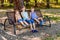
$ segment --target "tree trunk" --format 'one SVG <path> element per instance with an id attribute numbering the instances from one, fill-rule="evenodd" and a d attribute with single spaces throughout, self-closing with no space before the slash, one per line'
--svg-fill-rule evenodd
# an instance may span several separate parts
<path id="1" fill-rule="evenodd" d="M 26 7 L 28 7 L 29 6 L 29 2 L 26 1 Z"/>
<path id="2" fill-rule="evenodd" d="M 35 7 L 37 7 L 37 0 L 35 0 Z"/>
<path id="3" fill-rule="evenodd" d="M 14 12 L 15 14 L 15 10 L 19 10 L 19 11 L 21 15 L 21 9 L 24 5 L 24 0 L 14 0 Z"/>
<path id="4" fill-rule="evenodd" d="M 56 0 L 56 4 L 58 4 L 58 0 Z"/>
<path id="5" fill-rule="evenodd" d="M 24 0 L 14 0 L 14 9 L 21 10 L 22 6 L 24 6 Z"/>
<path id="6" fill-rule="evenodd" d="M 49 8 L 50 8 L 50 4 L 49 6 L 50 2 L 50 0 L 46 0 L 47 4 L 46 7 Z"/>
<path id="7" fill-rule="evenodd" d="M 26 7 L 30 6 L 29 5 L 29 1 L 31 0 L 25 0 L 26 2 Z"/>
<path id="8" fill-rule="evenodd" d="M 1 7 L 4 7 L 4 0 L 1 0 Z"/>
<path id="9" fill-rule="evenodd" d="M 10 3 L 13 3 L 13 0 L 9 0 Z"/>

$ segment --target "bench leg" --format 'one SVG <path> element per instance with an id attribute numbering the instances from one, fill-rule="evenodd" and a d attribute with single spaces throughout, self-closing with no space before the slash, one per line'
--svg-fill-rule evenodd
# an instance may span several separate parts
<path id="1" fill-rule="evenodd" d="M 13 26 L 14 30 L 14 34 L 16 35 L 16 25 L 14 24 Z"/>

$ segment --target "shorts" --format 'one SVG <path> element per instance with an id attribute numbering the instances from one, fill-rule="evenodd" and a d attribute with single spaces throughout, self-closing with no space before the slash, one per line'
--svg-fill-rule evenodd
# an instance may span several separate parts
<path id="1" fill-rule="evenodd" d="M 30 19 L 35 19 L 36 18 L 37 19 L 39 17 L 33 17 Z"/>
<path id="2" fill-rule="evenodd" d="M 33 18 L 35 19 L 30 18 L 34 21 L 36 21 L 34 20 L 39 18 Z"/>
<path id="3" fill-rule="evenodd" d="M 22 19 L 19 19 L 18 22 L 19 23 L 23 21 Z"/>
<path id="4" fill-rule="evenodd" d="M 25 21 L 30 24 L 33 24 L 34 22 L 34 20 L 30 19 L 31 20 L 26 19 Z"/>

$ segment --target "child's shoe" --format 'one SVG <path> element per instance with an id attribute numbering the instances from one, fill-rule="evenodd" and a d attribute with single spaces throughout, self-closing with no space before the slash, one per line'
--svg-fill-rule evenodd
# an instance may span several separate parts
<path id="1" fill-rule="evenodd" d="M 44 21 L 40 21 L 40 26 L 44 25 Z"/>
<path id="2" fill-rule="evenodd" d="M 31 32 L 35 33 L 39 31 L 36 30 L 31 30 Z"/>
<path id="3" fill-rule="evenodd" d="M 34 30 L 34 32 L 39 32 L 36 30 Z"/>

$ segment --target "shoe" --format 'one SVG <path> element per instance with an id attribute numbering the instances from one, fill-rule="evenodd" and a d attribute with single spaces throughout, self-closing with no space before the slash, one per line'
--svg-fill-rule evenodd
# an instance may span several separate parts
<path id="1" fill-rule="evenodd" d="M 40 26 L 44 25 L 44 21 L 40 21 Z"/>
<path id="2" fill-rule="evenodd" d="M 39 32 L 36 30 L 34 30 L 34 32 Z"/>
<path id="3" fill-rule="evenodd" d="M 31 32 L 34 32 L 34 30 L 31 30 Z"/>
<path id="4" fill-rule="evenodd" d="M 31 30 L 31 32 L 35 33 L 39 31 L 36 30 Z"/>

